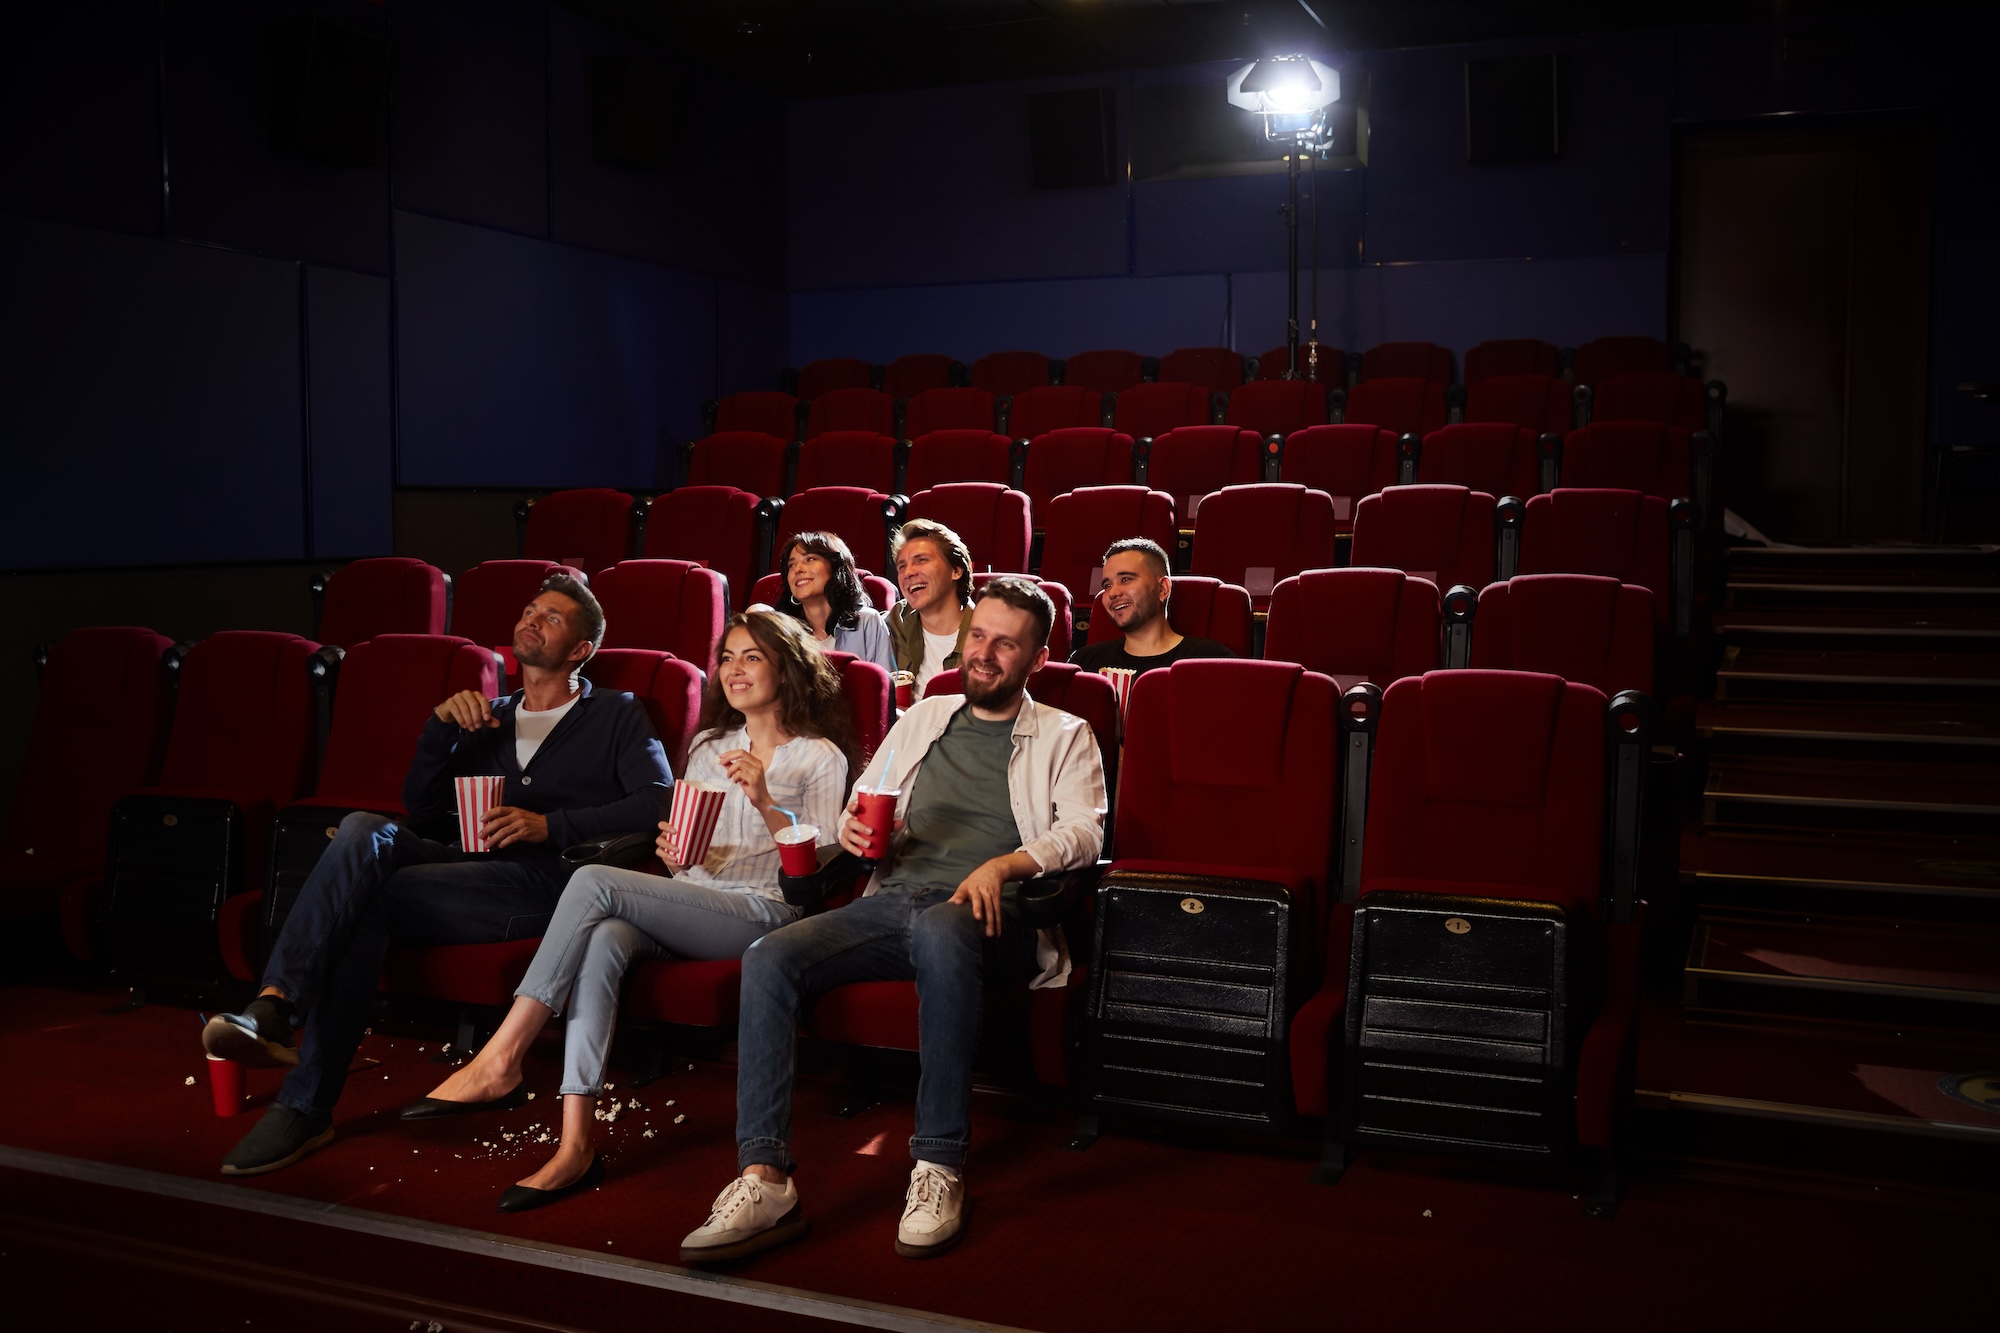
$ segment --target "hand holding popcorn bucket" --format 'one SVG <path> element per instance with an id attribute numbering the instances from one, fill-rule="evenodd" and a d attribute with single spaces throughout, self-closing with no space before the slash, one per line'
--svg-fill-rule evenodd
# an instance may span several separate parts
<path id="1" fill-rule="evenodd" d="M 675 783 L 668 820 L 669 828 L 682 866 L 700 865 L 706 860 L 723 805 L 730 788 L 726 785 L 683 780 Z"/>
<path id="2" fill-rule="evenodd" d="M 490 810 L 501 803 L 504 781 L 502 776 L 454 777 L 455 794 L 458 808 L 461 846 L 468 853 L 484 853 L 493 850 L 488 844 L 484 831 L 484 820 Z"/>
<path id="3" fill-rule="evenodd" d="M 1128 705 L 1134 681 L 1138 672 L 1131 668 L 1103 668 L 1101 673 L 1110 680 L 1116 697 L 1119 722 L 1119 731 L 1121 742 L 1124 736 Z"/>

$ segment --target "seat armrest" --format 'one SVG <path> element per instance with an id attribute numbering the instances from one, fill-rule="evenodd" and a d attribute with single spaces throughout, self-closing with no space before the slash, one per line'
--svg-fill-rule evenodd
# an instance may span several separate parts
<path id="1" fill-rule="evenodd" d="M 1024 923 L 1035 929 L 1051 928 L 1062 923 L 1077 902 L 1094 893 L 1098 881 L 1110 863 L 1106 860 L 1100 860 L 1091 866 L 1032 877 L 1021 884 L 1018 901 Z"/>
<path id="2" fill-rule="evenodd" d="M 818 848 L 821 859 L 820 867 L 814 874 L 797 876 L 780 871 L 779 885 L 782 896 L 787 903 L 802 910 L 805 916 L 815 915 L 824 909 L 826 900 L 844 881 L 857 876 L 865 877 L 869 872 L 860 859 L 836 844 Z"/>
<path id="3" fill-rule="evenodd" d="M 643 866 L 646 862 L 657 858 L 656 846 L 658 834 L 652 831 L 639 831 L 595 839 L 572 845 L 561 850 L 561 858 L 565 867 L 572 871 L 589 865 L 603 865 L 629 869 Z"/>

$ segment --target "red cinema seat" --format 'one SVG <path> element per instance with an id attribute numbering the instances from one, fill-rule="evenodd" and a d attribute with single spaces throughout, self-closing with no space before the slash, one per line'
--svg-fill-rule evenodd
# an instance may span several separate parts
<path id="1" fill-rule="evenodd" d="M 1422 435 L 1445 425 L 1448 418 L 1443 381 L 1398 377 L 1360 381 L 1348 392 L 1340 418 L 1342 422 L 1371 424 L 1403 434 Z"/>
<path id="2" fill-rule="evenodd" d="M 1249 593 L 1240 586 L 1205 577 L 1178 574 L 1172 576 L 1168 613 L 1169 624 L 1183 636 L 1206 638 L 1223 645 L 1237 658 L 1255 658 L 1253 632 L 1254 615 Z M 1120 632 L 1110 618 L 1093 610 L 1087 629 L 1086 643 L 1094 644 L 1120 637 Z"/>
<path id="3" fill-rule="evenodd" d="M 891 436 L 859 431 L 839 431 L 825 433 L 805 442 L 800 449 L 794 487 L 798 492 L 829 486 L 858 486 L 888 494 L 895 492 L 896 440 Z"/>
<path id="4" fill-rule="evenodd" d="M 450 597 L 450 577 L 423 561 L 407 557 L 380 557 L 353 561 L 314 585 L 319 641 L 346 649 L 378 634 L 441 634 L 446 627 Z"/>
<path id="5" fill-rule="evenodd" d="M 1366 681 L 1385 689 L 1397 679 L 1421 674 L 1440 666 L 1441 597 L 1436 584 L 1392 569 L 1353 567 L 1303 572 L 1280 583 L 1271 601 L 1264 651 L 1267 660 L 1295 662 L 1334 679 L 1342 691 Z"/>
<path id="6" fill-rule="evenodd" d="M 516 511 L 523 528 L 519 554 L 525 558 L 550 560 L 584 570 L 602 569 L 629 557 L 634 548 L 636 518 L 634 497 L 620 491 L 602 488 L 560 491 L 522 503 Z"/>
<path id="7" fill-rule="evenodd" d="M 1208 496 L 1196 520 L 1192 573 L 1245 587 L 1258 611 L 1266 608 L 1277 583 L 1305 570 L 1333 567 L 1335 551 L 1335 526 L 1331 501 L 1327 494 L 1285 482 L 1227 487 Z"/>
<path id="8" fill-rule="evenodd" d="M 1605 874 L 1608 736 L 1633 716 L 1623 699 L 1609 709 L 1602 693 L 1587 685 L 1535 673 L 1457 670 L 1397 681 L 1381 700 L 1348 965 L 1308 1006 L 1324 1034 L 1317 1050 L 1306 1050 L 1307 1022 L 1295 1029 L 1294 1058 L 1301 1094 L 1325 1089 L 1324 1058 L 1343 1029 L 1338 1080 L 1339 1136 L 1344 1142 L 1463 1153 L 1555 1167 L 1569 1164 L 1579 1146 L 1597 1175 L 1586 1209 L 1608 1216 L 1617 1196 L 1609 1155 L 1618 1092 L 1629 1085 L 1634 1028 L 1637 931 L 1630 901 Z M 1621 836 L 1613 863 L 1637 846 Z M 1622 752 L 1640 738 L 1618 734 Z"/>
<path id="9" fill-rule="evenodd" d="M 1093 1132 L 1089 1112 L 1098 1109 L 1281 1130 L 1291 1123 L 1294 1099 L 1288 1057 L 1294 1011 L 1319 970 L 1318 952 L 1336 882 L 1336 794 L 1340 757 L 1335 682 L 1290 662 L 1188 660 L 1138 676 L 1128 701 L 1117 813 L 1118 853 L 1098 889 L 1091 987 L 1087 1085 L 1095 1099 L 1081 1128 Z M 1209 990 L 1230 993 L 1228 1022 L 1209 1021 L 1220 1009 L 1192 1015 L 1147 1005 L 1147 995 L 1186 1005 Z"/>
<path id="10" fill-rule="evenodd" d="M 1398 569 L 1426 579 L 1445 591 L 1462 584 L 1479 589 L 1495 579 L 1497 534 L 1494 496 L 1459 486 L 1413 485 L 1394 487 L 1362 500 L 1356 511 L 1351 564 Z"/>
<path id="11" fill-rule="evenodd" d="M 725 487 L 759 496 L 783 496 L 787 490 L 786 473 L 790 445 L 777 437 L 757 432 L 733 432 L 710 435 L 694 442 L 683 486 L 694 487 Z"/>
<path id="12" fill-rule="evenodd" d="M 1114 407 L 1113 428 L 1134 438 L 1152 438 L 1181 426 L 1212 424 L 1214 420 L 1212 391 L 1199 384 L 1166 382 L 1138 385 L 1118 393 Z"/>
<path id="13" fill-rule="evenodd" d="M 786 393 L 770 391 L 732 393 L 718 401 L 710 433 L 755 432 L 770 435 L 785 441 L 799 438 L 799 400 Z"/>
<path id="14" fill-rule="evenodd" d="M 1506 422 L 1539 433 L 1564 435 L 1573 427 L 1573 386 L 1552 375 L 1507 375 L 1490 377 L 1467 388 L 1463 420 L 1468 423 Z"/>
<path id="15" fill-rule="evenodd" d="M 1523 519 L 1518 574 L 1568 573 L 1597 575 L 1646 588 L 1653 597 L 1656 628 L 1670 631 L 1675 616 L 1674 542 L 1668 501 L 1627 490 L 1561 488 L 1528 501 Z"/>
<path id="16" fill-rule="evenodd" d="M 758 493 L 725 486 L 688 485 L 658 496 L 653 503 L 645 535 L 644 558 L 680 560 L 706 564 L 724 577 L 731 607 L 745 606 L 749 586 L 768 563 L 767 534 L 761 531 L 766 520 Z"/>
<path id="17" fill-rule="evenodd" d="M 898 358 L 884 367 L 880 388 L 893 399 L 911 399 L 929 390 L 966 384 L 967 380 L 966 368 L 952 357 L 935 354 L 915 354 Z"/>
<path id="18" fill-rule="evenodd" d="M 1156 438 L 1152 443 L 1147 470 L 1147 484 L 1171 496 L 1184 529 L 1195 527 L 1202 498 L 1226 486 L 1255 483 L 1261 480 L 1265 445 L 1261 433 L 1233 425 L 1180 427 Z"/>
<path id="19" fill-rule="evenodd" d="M 1554 345 L 1533 339 L 1486 340 L 1465 352 L 1463 381 L 1469 387 L 1498 376 L 1535 375 L 1559 376 L 1561 372 L 1560 353 Z"/>
<path id="20" fill-rule="evenodd" d="M 1417 469 L 1417 481 L 1426 484 L 1458 485 L 1500 496 L 1528 497 L 1542 491 L 1542 459 L 1538 432 L 1505 423 L 1447 425 L 1425 435 Z"/>
<path id="21" fill-rule="evenodd" d="M 553 574 L 565 573 L 587 584 L 590 578 L 583 570 L 548 560 L 488 560 L 461 573 L 457 581 L 451 628 L 453 634 L 498 652 L 511 659 L 513 632 L 528 604 L 533 601 L 544 581 Z"/>
<path id="22" fill-rule="evenodd" d="M 685 772 L 688 749 L 698 723 L 705 672 L 701 666 L 664 651 L 631 648 L 600 649 L 585 665 L 583 672 L 596 689 L 632 693 L 647 711 L 676 776 Z"/>
<path id="23" fill-rule="evenodd" d="M 890 394 L 870 389 L 838 389 L 825 392 L 811 401 L 804 438 L 808 440 L 832 431 L 864 431 L 893 437 L 897 433 L 895 399 Z"/>
<path id="24" fill-rule="evenodd" d="M 1075 604 L 1068 589 L 1064 585 L 1036 578 L 1037 585 L 1049 597 L 1054 606 L 1055 613 L 1049 634 L 1048 647 L 1051 661 L 1066 661 L 1073 646 L 1073 609 Z M 975 571 L 971 579 L 975 595 L 979 587 L 995 578 L 1002 577 L 1004 572 Z"/>
<path id="25" fill-rule="evenodd" d="M 1180 348 L 1160 359 L 1157 380 L 1163 383 L 1186 383 L 1201 386 L 1211 391 L 1232 389 L 1244 383 L 1243 356 L 1232 349 L 1221 347 Z"/>
<path id="26" fill-rule="evenodd" d="M 1046 529 L 1040 576 L 1068 587 L 1077 605 L 1088 605 L 1099 593 L 1104 552 L 1114 540 L 1139 536 L 1156 542 L 1172 558 L 1177 539 L 1173 497 L 1141 485 L 1084 486 L 1053 498 L 1045 510 Z"/>
<path id="27" fill-rule="evenodd" d="M 789 499 L 780 515 L 774 550 L 774 560 L 791 537 L 803 531 L 831 532 L 840 535 L 860 566 L 893 570 L 894 564 L 888 553 L 890 527 L 902 523 L 902 505 L 888 494 L 863 487 L 829 486 L 799 491 Z"/>
<path id="28" fill-rule="evenodd" d="M 1326 492 L 1333 501 L 1337 533 L 1351 533 L 1355 508 L 1360 500 L 1398 483 L 1400 464 L 1397 432 L 1366 424 L 1322 425 L 1294 433 L 1285 442 L 1279 479 Z"/>
<path id="29" fill-rule="evenodd" d="M 1683 428 L 1645 421 L 1594 422 L 1567 435 L 1563 446 L 1562 479 L 1566 486 L 1633 490 L 1667 499 L 1697 497 L 1695 434 Z"/>
<path id="30" fill-rule="evenodd" d="M 999 572 L 1027 573 L 1031 536 L 1031 521 L 1027 494 L 996 482 L 944 484 L 913 494 L 906 515 L 909 519 L 925 518 L 941 523 L 963 537 L 977 569 Z"/>
<path id="31" fill-rule="evenodd" d="M 1644 421 L 1678 427 L 1691 432 L 1708 428 L 1707 397 L 1702 382 L 1690 376 L 1668 373 L 1652 374 L 1629 374 L 1609 377 L 1594 383 L 1590 406 L 1591 422 Z"/>
<path id="32" fill-rule="evenodd" d="M 989 430 L 946 430 L 914 438 L 905 469 L 905 489 L 911 494 L 949 483 L 978 482 L 1012 485 L 1014 441 L 1005 435 Z"/>
<path id="33" fill-rule="evenodd" d="M 1133 437 L 1121 431 L 1095 427 L 1055 430 L 1031 442 L 1027 449 L 1023 488 L 1030 497 L 1031 512 L 1038 523 L 1042 522 L 1056 496 L 1081 488 L 1130 484 L 1133 474 Z"/>
<path id="34" fill-rule="evenodd" d="M 719 572 L 688 561 L 640 559 L 625 561 L 601 572 L 592 580 L 592 589 L 605 611 L 606 627 L 603 647 L 639 648 L 670 652 L 693 663 L 712 663 L 726 615 L 727 586 Z"/>
<path id="35" fill-rule="evenodd" d="M 1643 336 L 1616 336 L 1600 338 L 1580 345 L 1575 349 L 1571 377 L 1576 384 L 1594 385 L 1615 375 L 1669 373 L 1675 372 L 1673 348 L 1660 339 Z"/>
<path id="36" fill-rule="evenodd" d="M 105 957 L 112 967 L 131 976 L 206 983 L 224 980 L 229 973 L 218 948 L 218 925 L 225 901 L 263 882 L 268 865 L 272 814 L 308 789 L 317 757 L 317 706 L 327 658 L 316 643 L 287 634 L 231 630 L 214 635 L 191 648 L 181 668 L 173 725 L 158 783 L 119 800 L 112 810 L 107 860 Z"/>
<path id="37" fill-rule="evenodd" d="M 1297 350 L 1297 374 L 1299 378 L 1330 387 L 1346 385 L 1346 355 L 1343 350 L 1326 344 L 1319 345 L 1316 366 L 1312 359 L 1312 349 L 1308 343 L 1302 341 Z M 1256 379 L 1260 381 L 1281 380 L 1290 377 L 1290 348 L 1281 344 L 1259 357 Z"/>
<path id="38" fill-rule="evenodd" d="M 460 637 L 436 635 L 383 635 L 350 649 L 342 662 L 325 757 L 313 794 L 278 811 L 272 823 L 270 869 L 261 891 L 232 900 L 231 907 L 253 916 L 256 924 L 221 922 L 217 934 L 228 970 L 239 980 L 255 980 L 299 893 L 345 816 L 356 811 L 402 816 L 403 785 L 427 716 L 448 696 L 470 689 L 490 699 L 501 693 L 497 665 L 490 650 Z"/>
<path id="39" fill-rule="evenodd" d="M 1077 386 L 1046 385 L 1016 393 L 1008 414 L 1007 433 L 1017 439 L 1029 440 L 1053 430 L 1074 427 L 1097 427 L 1103 424 L 1103 394 L 1095 389 Z"/>
<path id="40" fill-rule="evenodd" d="M 942 430 L 995 430 L 997 422 L 997 398 L 985 389 L 949 387 L 928 390 L 909 399 L 906 408 L 903 438 L 910 439 Z"/>
<path id="41" fill-rule="evenodd" d="M 900 596 L 893 581 L 857 566 L 857 577 L 874 610 L 886 611 Z M 758 604 L 775 608 L 786 595 L 783 572 L 773 572 L 758 579 L 751 590 L 749 604 Z"/>
<path id="42" fill-rule="evenodd" d="M 1478 669 L 1542 672 L 1596 688 L 1609 698 L 1629 689 L 1650 696 L 1654 694 L 1655 632 L 1653 597 L 1646 589 L 1598 576 L 1562 574 L 1524 575 L 1488 585 L 1479 595 L 1471 651 L 1471 667 Z"/>
<path id="43" fill-rule="evenodd" d="M 1301 380 L 1257 380 L 1230 391 L 1225 417 L 1228 424 L 1251 430 L 1265 437 L 1282 437 L 1308 427 L 1326 424 L 1328 420 L 1327 384 Z"/>
<path id="44" fill-rule="evenodd" d="M 1038 352 L 1003 352 L 990 354 L 975 361 L 970 368 L 970 386 L 995 395 L 1013 395 L 1041 386 L 1050 386 L 1051 359 Z"/>
<path id="45" fill-rule="evenodd" d="M 1360 381 L 1401 378 L 1418 378 L 1447 386 L 1452 380 L 1452 357 L 1448 348 L 1425 342 L 1387 342 L 1369 349 L 1362 355 L 1359 376 Z"/>
<path id="46" fill-rule="evenodd" d="M 878 664 L 862 660 L 849 653 L 830 651 L 825 655 L 839 673 L 852 712 L 860 764 L 865 766 L 882 743 L 895 719 L 895 697 L 889 672 Z"/>
<path id="47" fill-rule="evenodd" d="M 157 781 L 168 733 L 172 693 L 166 659 L 173 642 L 147 628 L 105 627 L 74 630 L 54 644 L 41 671 L 39 692 L 0 846 L 0 920 L 61 909 L 65 937 L 78 957 L 90 958 L 88 909 L 101 890 L 106 858 L 106 832 L 112 807 L 121 796 Z"/>
<path id="48" fill-rule="evenodd" d="M 866 361 L 852 358 L 831 358 L 812 361 L 799 369 L 796 386 L 796 398 L 808 402 L 827 392 L 838 389 L 868 389 L 873 387 L 874 367 Z"/>
<path id="49" fill-rule="evenodd" d="M 1064 359 L 1061 383 L 1067 386 L 1083 387 L 1102 393 L 1121 393 L 1145 381 L 1145 359 L 1137 353 L 1123 350 L 1100 350 L 1078 353 Z"/>

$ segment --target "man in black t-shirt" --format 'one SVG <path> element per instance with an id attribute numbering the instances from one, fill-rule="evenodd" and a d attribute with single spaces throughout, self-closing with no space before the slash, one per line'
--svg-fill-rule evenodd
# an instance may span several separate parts
<path id="1" fill-rule="evenodd" d="M 1188 659 L 1234 657 L 1230 650 L 1215 641 L 1181 635 L 1170 625 L 1167 610 L 1172 587 L 1166 553 L 1158 544 L 1142 537 L 1116 540 L 1105 553 L 1097 614 L 1107 615 L 1124 637 L 1085 645 L 1073 651 L 1070 662 L 1091 672 L 1117 667 L 1143 672 Z"/>

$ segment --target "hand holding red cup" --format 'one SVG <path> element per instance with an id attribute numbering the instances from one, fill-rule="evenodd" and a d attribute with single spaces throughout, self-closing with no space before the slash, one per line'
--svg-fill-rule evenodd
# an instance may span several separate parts
<path id="1" fill-rule="evenodd" d="M 895 820 L 895 810 L 901 794 L 899 789 L 876 789 L 864 786 L 856 786 L 852 811 L 853 821 L 842 841 L 865 861 L 878 863 L 887 858 Z M 854 825 L 865 827 L 871 831 L 864 835 Z"/>

